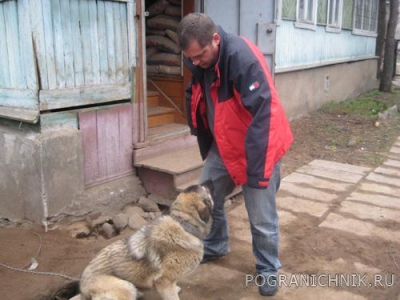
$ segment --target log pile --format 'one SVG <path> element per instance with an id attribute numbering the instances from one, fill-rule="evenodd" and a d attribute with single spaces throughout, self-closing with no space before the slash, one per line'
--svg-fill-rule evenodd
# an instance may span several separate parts
<path id="1" fill-rule="evenodd" d="M 181 0 L 158 0 L 147 8 L 148 16 L 146 22 L 146 50 L 147 72 L 151 75 L 181 75 L 181 51 L 178 45 L 178 39 L 176 31 L 180 20 L 181 20 Z"/>

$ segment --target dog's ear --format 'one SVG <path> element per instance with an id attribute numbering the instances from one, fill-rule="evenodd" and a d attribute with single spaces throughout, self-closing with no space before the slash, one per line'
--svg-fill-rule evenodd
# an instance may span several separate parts
<path id="1" fill-rule="evenodd" d="M 208 223 L 210 219 L 211 213 L 210 208 L 208 207 L 204 207 L 203 209 L 198 212 L 201 219 L 202 220 L 206 223 Z"/>

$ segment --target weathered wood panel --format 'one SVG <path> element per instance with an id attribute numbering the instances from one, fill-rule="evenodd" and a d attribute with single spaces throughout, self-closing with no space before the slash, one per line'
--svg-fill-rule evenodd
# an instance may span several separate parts
<path id="1" fill-rule="evenodd" d="M 22 120 L 25 114 L 28 122 L 36 121 L 37 117 L 32 118 L 31 115 L 38 115 L 38 88 L 34 58 L 30 21 L 30 9 L 29 0 L 9 0 L 0 2 L 0 101 L 0 106 L 14 109 L 7 109 L 7 113 L 2 114 L 3 117 L 12 118 L 12 111 L 16 113 L 15 119 Z M 21 112 L 26 110 L 26 114 Z"/>
<path id="2" fill-rule="evenodd" d="M 73 111 L 71 112 L 61 112 L 41 114 L 40 118 L 41 130 L 49 130 L 69 128 L 78 129 L 78 113 Z"/>
<path id="3" fill-rule="evenodd" d="M 26 70 L 22 63 L 25 59 L 21 46 L 27 45 L 25 43 L 20 44 L 23 38 L 29 38 L 29 37 L 24 30 L 27 27 L 20 28 L 19 18 L 26 16 L 26 1 L 19 1 L 17 6 L 17 0 L 11 0 L 0 3 L 0 54 L 1 67 L 0 70 L 0 88 L 27 89 L 27 79 L 25 75 Z M 27 60 L 27 68 L 33 65 Z M 32 71 L 29 71 L 28 75 L 32 75 Z"/>
<path id="4" fill-rule="evenodd" d="M 133 37 L 128 31 L 135 27 L 134 19 L 128 19 L 128 6 L 133 4 L 122 1 L 95 0 L 29 0 L 37 2 L 43 7 L 41 13 L 43 20 L 43 26 L 35 25 L 35 36 L 42 37 L 37 40 L 37 44 L 44 43 L 44 45 L 37 45 L 37 50 L 46 52 L 38 55 L 39 66 L 44 64 L 47 68 L 41 68 L 40 77 L 43 89 L 59 89 L 67 87 L 84 87 L 103 84 L 126 83 L 130 80 L 131 63 L 136 61 L 129 56 L 134 55 L 130 48 Z"/>
<path id="5" fill-rule="evenodd" d="M 91 185 L 122 176 L 133 172 L 132 155 L 133 150 L 132 145 L 132 109 L 130 104 L 125 104 L 89 112 L 84 112 L 79 114 L 79 126 L 82 133 L 84 154 L 85 185 Z"/>
<path id="6" fill-rule="evenodd" d="M 112 100 L 119 100 L 130 99 L 131 95 L 131 88 L 130 83 L 126 83 L 122 84 L 106 85 L 77 88 L 71 88 L 48 90 L 41 90 L 39 95 L 40 101 L 40 110 L 44 111 L 45 110 L 57 109 L 67 107 L 73 107 L 87 105 L 95 103 L 102 103 L 109 102 Z"/>

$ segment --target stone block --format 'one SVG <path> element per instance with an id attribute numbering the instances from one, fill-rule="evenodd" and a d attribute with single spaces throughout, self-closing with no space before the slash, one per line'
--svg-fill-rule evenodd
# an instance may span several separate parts
<path id="1" fill-rule="evenodd" d="M 352 234 L 363 237 L 368 237 L 381 239 L 390 242 L 400 241 L 400 232 L 387 229 L 377 226 L 370 222 L 358 220 L 342 216 L 338 214 L 331 213 L 327 217 L 319 226 L 322 227 L 340 230 Z"/>

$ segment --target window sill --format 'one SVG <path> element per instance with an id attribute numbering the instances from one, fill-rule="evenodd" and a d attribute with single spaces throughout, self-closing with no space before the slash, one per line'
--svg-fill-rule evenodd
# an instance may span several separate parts
<path id="1" fill-rule="evenodd" d="M 316 24 L 307 23 L 296 21 L 295 23 L 294 21 L 294 26 L 298 28 L 310 30 L 316 31 L 317 27 Z"/>
<path id="2" fill-rule="evenodd" d="M 336 27 L 332 27 L 328 25 L 329 26 L 326 26 L 325 30 L 327 31 L 325 32 L 334 33 L 341 33 L 342 29 L 341 31 L 341 28 Z"/>
<path id="3" fill-rule="evenodd" d="M 357 29 L 353 29 L 352 32 L 353 35 L 367 36 L 372 37 L 376 37 L 379 35 L 376 32 L 366 31 L 361 30 Z"/>

